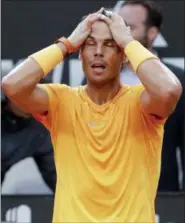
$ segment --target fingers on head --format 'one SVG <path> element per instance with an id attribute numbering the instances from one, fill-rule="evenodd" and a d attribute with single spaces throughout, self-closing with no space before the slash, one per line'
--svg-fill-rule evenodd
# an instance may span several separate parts
<path id="1" fill-rule="evenodd" d="M 100 15 L 100 20 L 104 21 L 105 22 L 109 25 L 111 25 L 112 21 L 111 18 L 108 17 L 104 15 Z"/>
<path id="2" fill-rule="evenodd" d="M 93 14 L 89 16 L 88 21 L 90 24 L 94 23 L 95 21 L 101 19 L 101 14 Z"/>
<path id="3" fill-rule="evenodd" d="M 99 15 L 103 12 L 104 8 L 103 7 L 101 8 L 97 11 L 94 13 L 88 15 L 89 18 L 91 18 L 91 17 Z"/>
<path id="4" fill-rule="evenodd" d="M 102 13 L 104 9 L 103 7 L 95 13 L 91 14 L 90 13 L 87 17 L 88 23 L 92 23 L 91 24 L 97 20 L 101 20 L 107 23 L 107 24 L 111 24 L 112 21 L 111 18 L 114 14 L 111 12 L 110 13 L 110 18 L 102 14 Z"/>
<path id="5" fill-rule="evenodd" d="M 116 22 L 117 21 L 122 20 L 122 17 L 117 14 L 118 13 L 113 12 L 112 15 L 111 19 Z"/>
<path id="6" fill-rule="evenodd" d="M 92 20 L 92 22 L 96 20 L 96 19 L 100 19 L 100 15 L 101 15 L 104 9 L 102 6 L 97 12 L 90 14 L 89 13 L 89 17 L 90 23 Z"/>
<path id="7" fill-rule="evenodd" d="M 101 14 L 96 14 L 98 15 L 91 15 L 93 16 L 89 18 L 89 22 L 92 23 L 96 21 L 96 20 L 100 20 L 105 22 L 109 25 L 113 24 L 112 23 L 112 20 L 106 16 Z"/>
<path id="8" fill-rule="evenodd" d="M 105 7 L 101 7 L 100 10 L 99 10 L 95 13 L 99 13 L 98 14 L 103 12 L 104 8 Z"/>

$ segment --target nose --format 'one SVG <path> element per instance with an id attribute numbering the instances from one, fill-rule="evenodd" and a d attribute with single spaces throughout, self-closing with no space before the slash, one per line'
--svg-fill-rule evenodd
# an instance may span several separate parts
<path id="1" fill-rule="evenodd" d="M 95 50 L 94 55 L 96 57 L 103 57 L 104 56 L 103 49 L 102 45 L 98 44 Z"/>

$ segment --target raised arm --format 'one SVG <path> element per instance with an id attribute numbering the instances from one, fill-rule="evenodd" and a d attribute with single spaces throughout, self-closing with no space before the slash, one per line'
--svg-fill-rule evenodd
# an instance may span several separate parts
<path id="1" fill-rule="evenodd" d="M 2 79 L 2 86 L 3 90 L 10 101 L 11 101 L 22 109 L 23 111 L 31 113 L 42 113 L 47 112 L 48 108 L 48 101 L 49 103 L 47 91 L 43 89 L 41 84 L 38 84 L 45 74 L 41 67 L 38 63 L 33 57 L 29 57 L 29 58 L 19 65 L 14 69 L 7 75 Z M 61 43 L 58 43 L 57 46 L 61 52 L 61 55 L 65 55 L 67 51 L 65 45 Z"/>
<path id="2" fill-rule="evenodd" d="M 161 61 L 155 59 L 151 59 L 145 61 L 140 64 L 137 70 L 137 74 L 145 88 L 141 95 L 140 101 L 143 108 L 148 114 L 153 115 L 160 119 L 162 119 L 166 118 L 173 112 L 182 92 L 182 88 L 180 82 L 174 73 L 165 66 Z"/>
<path id="3" fill-rule="evenodd" d="M 103 20 L 108 24 L 112 33 L 113 37 L 117 43 L 123 51 L 129 60 L 134 70 L 140 79 L 145 89 L 142 93 L 140 100 L 142 109 L 147 113 L 155 116 L 160 119 L 166 118 L 173 112 L 182 92 L 182 87 L 178 79 L 175 74 L 164 65 L 157 57 L 144 47 L 137 41 L 134 40 L 131 34 L 130 28 L 126 26 L 124 21 L 121 16 L 113 13 L 110 19 L 102 14 L 101 19 Z"/>
<path id="4" fill-rule="evenodd" d="M 104 8 L 99 9 L 101 10 L 89 15 L 81 22 L 79 24 L 66 41 L 64 42 L 60 39 L 58 43 L 45 48 L 44 49 L 33 54 L 31 56 L 18 66 L 2 79 L 2 86 L 3 90 L 8 98 L 16 105 L 20 107 L 24 111 L 30 113 L 44 113 L 48 111 L 49 100 L 47 92 L 39 83 L 42 78 L 48 73 L 63 59 L 67 52 L 70 53 L 79 49 L 79 48 L 91 31 L 92 23 L 100 18 L 100 15 Z"/>

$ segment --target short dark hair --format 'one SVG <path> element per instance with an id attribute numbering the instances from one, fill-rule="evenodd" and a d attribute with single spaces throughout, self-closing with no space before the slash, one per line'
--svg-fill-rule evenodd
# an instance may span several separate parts
<path id="1" fill-rule="evenodd" d="M 154 26 L 158 28 L 160 31 L 163 21 L 163 15 L 161 7 L 155 2 L 154 1 L 140 0 L 127 0 L 122 3 L 121 8 L 125 6 L 126 5 L 139 5 L 145 8 L 147 12 L 147 16 L 146 25 L 149 27 Z"/>

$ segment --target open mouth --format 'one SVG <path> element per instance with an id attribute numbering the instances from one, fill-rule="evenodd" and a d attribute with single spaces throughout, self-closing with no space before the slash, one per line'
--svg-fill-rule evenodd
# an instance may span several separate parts
<path id="1" fill-rule="evenodd" d="M 91 66 L 94 72 L 99 73 L 103 72 L 105 70 L 106 66 L 104 64 L 100 63 L 96 63 Z"/>

